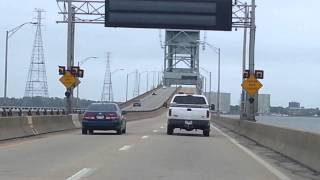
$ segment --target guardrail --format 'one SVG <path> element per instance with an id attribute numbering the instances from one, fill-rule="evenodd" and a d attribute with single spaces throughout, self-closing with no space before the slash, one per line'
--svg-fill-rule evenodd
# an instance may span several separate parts
<path id="1" fill-rule="evenodd" d="M 22 116 L 31 116 L 50 115 L 66 115 L 66 111 L 64 108 L 52 107 L 16 107 L 10 106 L 12 107 L 0 107 L 1 116 L 3 117 Z M 81 114 L 87 109 L 77 108 L 73 110 L 73 113 L 80 114 Z"/>

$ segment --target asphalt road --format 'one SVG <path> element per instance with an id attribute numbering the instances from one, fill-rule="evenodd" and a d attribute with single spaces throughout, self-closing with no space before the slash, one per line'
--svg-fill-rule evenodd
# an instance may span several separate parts
<path id="1" fill-rule="evenodd" d="M 141 99 L 141 107 L 135 107 L 131 106 L 124 108 L 124 110 L 131 111 L 144 111 L 153 110 L 159 107 L 164 104 L 165 101 L 175 92 L 176 88 L 174 87 L 169 87 L 165 88 L 161 88 L 154 91 L 156 94 L 157 95 L 153 95 L 151 94 Z"/>
<path id="2" fill-rule="evenodd" d="M 166 117 L 163 115 L 159 117 L 140 121 L 128 122 L 127 127 L 128 133 L 125 135 L 116 135 L 112 132 L 104 133 L 104 132 L 92 135 L 81 135 L 80 130 L 46 135 L 14 141 L 0 142 L 0 180 L 53 180 L 64 179 L 73 180 L 77 179 L 92 180 L 189 180 L 274 180 L 281 179 L 276 175 L 277 171 L 263 163 L 265 162 L 251 154 L 249 150 L 245 150 L 235 142 L 229 139 L 218 130 L 214 130 L 210 137 L 203 137 L 201 132 L 180 132 L 176 130 L 177 134 L 170 136 L 166 135 Z"/>

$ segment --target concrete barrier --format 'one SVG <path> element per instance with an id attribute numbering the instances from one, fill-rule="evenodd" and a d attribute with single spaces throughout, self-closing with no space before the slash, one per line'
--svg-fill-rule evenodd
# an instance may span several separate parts
<path id="1" fill-rule="evenodd" d="M 15 139 L 13 138 L 25 137 L 34 135 L 34 133 L 26 117 L 6 117 L 4 118 L 0 118 L 0 140 Z"/>
<path id="2" fill-rule="evenodd" d="M 261 145 L 265 146 L 274 150 L 284 155 L 305 165 L 314 170 L 320 172 L 320 134 L 285 128 L 262 124 L 253 122 L 243 121 L 232 119 L 225 118 L 221 117 L 221 118 L 214 117 L 213 121 L 219 125 L 225 127 L 234 131 L 256 142 Z"/>
<path id="3" fill-rule="evenodd" d="M 72 115 L 65 115 L 63 116 L 36 116 L 32 117 L 33 125 L 34 129 L 36 130 L 38 134 L 61 131 L 66 130 L 75 129 L 77 128 L 72 118 Z"/>

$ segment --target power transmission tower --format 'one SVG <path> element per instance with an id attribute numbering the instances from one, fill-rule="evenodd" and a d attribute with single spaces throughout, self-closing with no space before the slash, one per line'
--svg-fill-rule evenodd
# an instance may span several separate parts
<path id="1" fill-rule="evenodd" d="M 139 74 L 138 70 L 136 70 L 135 75 L 135 79 L 134 83 L 135 81 L 134 86 L 133 97 L 137 97 L 139 94 L 139 83 L 140 85 L 139 78 Z"/>
<path id="2" fill-rule="evenodd" d="M 111 75 L 110 64 L 110 54 L 108 51 L 107 55 L 107 59 L 105 75 L 104 80 L 103 89 L 101 98 L 101 102 L 113 102 L 113 98 L 112 85 Z"/>
<path id="3" fill-rule="evenodd" d="M 36 31 L 34 42 L 31 59 L 26 86 L 24 96 L 27 97 L 38 97 L 36 96 L 44 97 L 49 97 L 48 90 L 46 71 L 44 53 L 43 41 L 42 36 L 42 22 L 43 18 L 42 13 L 45 11 L 41 9 L 36 9 L 37 15 L 36 20 L 37 18 Z"/>

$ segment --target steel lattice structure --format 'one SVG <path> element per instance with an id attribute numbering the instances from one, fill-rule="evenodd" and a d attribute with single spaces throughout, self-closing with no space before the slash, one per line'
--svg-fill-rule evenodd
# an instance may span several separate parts
<path id="1" fill-rule="evenodd" d="M 46 71 L 44 53 L 42 34 L 42 13 L 45 11 L 38 9 L 36 9 L 37 15 L 37 20 L 36 31 L 33 48 L 32 53 L 31 61 L 29 69 L 25 92 L 24 96 L 27 97 L 38 97 L 36 96 L 44 97 L 49 97 L 48 90 Z"/>
<path id="2" fill-rule="evenodd" d="M 108 51 L 107 55 L 107 59 L 105 75 L 104 80 L 103 88 L 101 98 L 101 102 L 113 102 L 113 98 L 112 81 L 110 65 L 110 54 Z"/>
<path id="3" fill-rule="evenodd" d="M 74 23 L 85 23 L 100 24 L 104 24 L 105 22 L 105 1 L 103 0 L 73 0 L 72 3 L 75 12 L 75 16 Z M 59 21 L 56 22 L 61 23 L 67 23 L 68 21 L 68 0 L 57 0 L 57 4 L 59 8 L 59 14 L 63 16 L 63 20 Z"/>
<path id="4" fill-rule="evenodd" d="M 104 24 L 106 16 L 105 15 L 105 0 L 72 0 L 72 5 L 75 10 L 75 18 L 74 23 L 81 23 L 100 24 Z M 235 0 L 233 6 L 233 22 L 232 26 L 235 28 L 248 28 L 251 26 L 250 17 L 246 17 L 245 13 L 245 9 L 248 8 L 252 8 L 252 6 L 248 4 L 244 1 Z M 59 8 L 59 14 L 63 16 L 63 19 L 59 21 L 56 22 L 61 23 L 67 23 L 68 21 L 68 0 L 56 0 Z"/>

